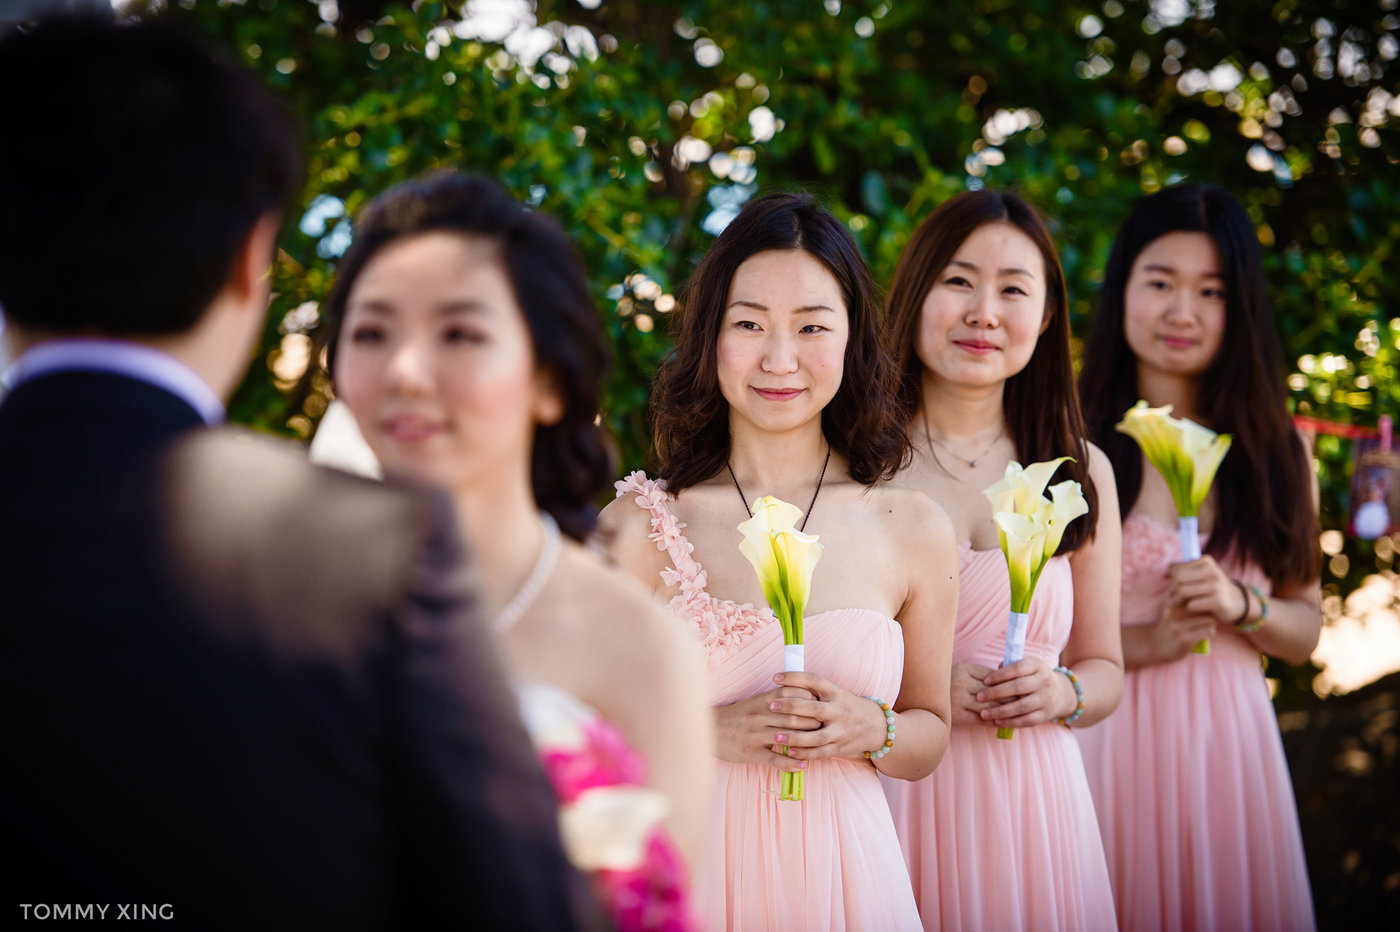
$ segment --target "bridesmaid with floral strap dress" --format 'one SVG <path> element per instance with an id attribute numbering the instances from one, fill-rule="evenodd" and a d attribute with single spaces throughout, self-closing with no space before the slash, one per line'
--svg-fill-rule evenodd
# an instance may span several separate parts
<path id="1" fill-rule="evenodd" d="M 1186 184 L 1141 200 L 1119 231 L 1111 254 L 1079 384 L 1089 428 L 1113 462 L 1123 511 L 1122 634 L 1127 673 L 1122 707 L 1108 721 L 1079 733 L 1105 843 L 1121 927 L 1126 930 L 1307 930 L 1315 926 L 1298 818 L 1278 726 L 1261 668 L 1262 653 L 1293 663 L 1306 662 L 1320 635 L 1320 598 L 1316 484 L 1308 454 L 1286 411 L 1281 347 L 1271 318 L 1255 228 L 1240 203 L 1220 188 Z M 1139 397 L 1234 438 L 1199 517 L 1203 557 L 1181 564 L 1175 508 L 1163 479 L 1143 458 L 1135 442 L 1113 428 Z M 1210 654 L 1191 653 L 1192 644 L 1209 637 Z"/>
<path id="2" fill-rule="evenodd" d="M 958 537 L 960 594 L 953 653 L 953 733 L 944 763 L 922 782 L 885 782 L 926 930 L 1110 930 L 1116 926 L 1104 855 L 1074 729 L 1100 720 L 1116 707 L 1124 678 L 1117 624 L 1119 533 L 1116 497 L 1108 460 L 1087 438 L 1073 386 L 1065 280 L 1049 232 L 1036 212 L 1015 194 L 984 190 L 955 195 L 918 226 L 898 264 L 888 299 L 893 339 L 902 377 L 900 400 L 915 440 L 916 457 L 899 480 L 934 497 L 950 515 Z M 1013 458 L 1023 465 L 1071 456 L 1056 478 L 1079 480 L 1091 511 L 1069 525 L 1032 598 L 1024 659 L 1001 668 L 1010 600 L 1009 575 L 984 489 L 1000 479 Z M 1001 725 L 1015 728 L 1011 741 L 995 737 Z"/>
<path id="3" fill-rule="evenodd" d="M 956 551 L 947 515 L 923 494 L 887 484 L 907 453 L 907 441 L 892 407 L 893 369 L 879 342 L 875 290 L 849 232 L 809 197 L 782 193 L 750 202 L 717 239 L 688 284 L 675 352 L 658 373 L 653 399 L 659 480 L 635 473 L 618 483 L 619 496 L 600 516 L 605 543 L 616 562 L 658 593 L 668 594 L 679 620 L 705 644 L 718 744 L 714 809 L 699 890 L 700 909 L 712 929 L 911 930 L 920 924 L 878 773 L 906 780 L 923 778 L 938 764 L 948 741 L 950 647 L 956 595 Z M 805 623 L 807 672 L 783 674 L 782 633 L 739 546 L 738 526 L 762 495 L 772 495 L 803 509 L 806 532 L 818 535 L 825 549 L 814 575 Z M 804 772 L 805 799 L 779 800 L 780 772 L 796 770 Z"/>

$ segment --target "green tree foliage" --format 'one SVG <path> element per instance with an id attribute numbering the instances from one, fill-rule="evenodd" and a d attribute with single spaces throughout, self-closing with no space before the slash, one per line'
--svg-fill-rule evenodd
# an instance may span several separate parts
<path id="1" fill-rule="evenodd" d="M 1051 217 L 1071 286 L 1075 327 L 1084 330 L 1115 226 L 1140 195 L 1186 179 L 1224 184 L 1246 203 L 1265 251 L 1275 309 L 1290 357 L 1289 383 L 1297 412 L 1368 425 L 1400 400 L 1400 274 L 1395 271 L 1400 234 L 1400 100 L 1395 95 L 1400 22 L 1397 0 L 1276 2 L 977 0 L 962 4 L 796 0 L 653 2 L 638 0 L 418 2 L 410 8 L 369 0 L 169 0 L 173 13 L 191 18 L 285 93 L 306 124 L 310 172 L 300 209 L 311 212 L 283 235 L 263 356 L 234 400 L 233 417 L 269 430 L 308 434 L 324 405 L 324 386 L 293 411 L 287 401 L 349 228 L 345 217 L 389 184 L 433 168 L 454 167 L 488 173 L 565 224 L 586 260 L 618 356 L 604 411 L 628 469 L 645 462 L 648 377 L 668 347 L 666 319 L 691 269 L 727 216 L 758 189 L 803 188 L 819 193 L 862 242 L 879 279 L 886 280 L 913 225 L 946 196 L 979 185 L 1019 188 Z M 1325 436 L 1318 439 L 1324 527 L 1344 526 L 1350 444 Z M 1394 548 L 1349 542 L 1330 559 L 1324 580 L 1333 599 L 1394 558 Z"/>

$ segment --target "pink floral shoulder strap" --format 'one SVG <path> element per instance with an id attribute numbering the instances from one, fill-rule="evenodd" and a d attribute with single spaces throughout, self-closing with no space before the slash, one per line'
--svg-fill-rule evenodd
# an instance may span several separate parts
<path id="1" fill-rule="evenodd" d="M 661 578 L 668 587 L 679 587 L 679 592 L 670 602 L 671 609 L 685 621 L 695 626 L 708 651 L 725 652 L 758 631 L 775 617 L 766 606 L 760 611 L 751 604 L 713 598 L 706 591 L 707 573 L 693 555 L 693 546 L 681 532 L 686 525 L 679 522 L 668 505 L 672 499 L 664 479 L 650 479 L 639 469 L 614 484 L 619 498 L 632 493 L 638 506 L 649 511 L 652 531 L 648 536 L 658 549 L 667 552 L 672 564 L 661 571 Z"/>
<path id="2" fill-rule="evenodd" d="M 639 470 L 614 483 L 619 498 L 630 493 L 635 495 L 636 504 L 649 511 L 652 531 L 649 536 L 659 550 L 666 551 L 673 565 L 662 570 L 662 579 L 669 586 L 680 586 L 682 592 L 705 589 L 706 573 L 693 556 L 693 547 L 681 532 L 684 527 L 670 510 L 668 503 L 672 500 L 665 479 L 648 479 L 643 471 Z"/>

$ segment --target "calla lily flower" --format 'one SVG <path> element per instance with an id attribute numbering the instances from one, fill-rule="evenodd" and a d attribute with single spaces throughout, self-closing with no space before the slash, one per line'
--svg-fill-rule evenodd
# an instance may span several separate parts
<path id="1" fill-rule="evenodd" d="M 983 493 L 991 503 L 1002 553 L 1007 557 L 1007 569 L 1011 575 L 1011 612 L 1030 612 L 1030 596 L 1034 595 L 1041 572 L 1059 548 L 1066 527 L 1076 518 L 1089 513 L 1089 504 L 1084 499 L 1084 490 L 1071 478 L 1050 489 L 1054 501 L 1045 501 L 1044 488 L 1057 468 L 1068 456 L 1033 464 L 1024 469 L 1013 460 L 1007 466 L 1007 474 Z"/>
<path id="2" fill-rule="evenodd" d="M 1171 405 L 1153 409 L 1141 400 L 1126 412 L 1116 429 L 1134 438 L 1145 456 L 1163 477 L 1170 491 L 1180 520 L 1182 539 L 1182 559 L 1188 561 L 1200 557 L 1196 528 L 1196 519 L 1220 465 L 1231 444 L 1231 435 L 1217 433 L 1188 419 L 1171 417 Z M 1192 647 L 1194 653 L 1209 654 L 1209 640 L 1205 638 Z"/>
<path id="3" fill-rule="evenodd" d="M 1194 513 L 1198 514 L 1220 465 L 1232 442 L 1231 436 L 1218 434 L 1187 419 L 1180 420 L 1182 444 L 1185 455 L 1192 463 L 1192 477 L 1190 489 L 1190 503 Z"/>
<path id="4" fill-rule="evenodd" d="M 737 527 L 744 536 L 739 549 L 753 567 L 765 598 L 782 625 L 785 644 L 802 644 L 802 616 L 809 598 L 813 571 L 822 551 L 818 536 L 802 533 L 794 527 L 802 515 L 801 509 L 771 496 L 765 496 L 754 503 L 752 516 Z"/>
<path id="5" fill-rule="evenodd" d="M 801 532 L 795 527 L 803 512 L 796 507 L 769 495 L 754 502 L 751 517 L 737 526 L 743 537 L 739 549 L 753 567 L 764 596 L 780 623 L 785 645 L 802 645 L 804 639 L 803 616 L 810 594 L 813 572 L 823 550 L 818 536 Z M 800 801 L 804 796 L 804 774 L 783 772 L 781 776 L 779 799 Z M 800 658 L 801 648 L 793 648 Z M 787 669 L 802 669 L 798 664 Z"/>
<path id="6" fill-rule="evenodd" d="M 1050 487 L 1052 499 L 1048 521 L 1045 548 L 1046 552 L 1052 555 L 1057 552 L 1067 525 L 1076 518 L 1088 513 L 1088 506 L 1079 483 L 1073 480 L 1067 480 Z"/>
<path id="7" fill-rule="evenodd" d="M 1036 463 L 1024 468 L 1014 460 L 1008 463 L 1003 478 L 983 492 L 991 500 L 994 513 L 1003 511 L 1030 514 L 1037 507 L 1046 486 L 1060 464 L 1071 457 L 1061 457 L 1051 461 Z"/>
<path id="8" fill-rule="evenodd" d="M 1012 597 L 1011 606 L 1013 611 L 1024 613 L 1029 612 L 1029 605 L 1034 588 L 1045 562 L 1045 549 L 1047 533 L 1046 522 L 1034 516 L 999 511 L 993 518 L 998 527 L 1009 572 Z"/>
<path id="9" fill-rule="evenodd" d="M 1024 615 L 1028 614 L 1032 598 L 1042 571 L 1059 547 L 1068 524 L 1089 511 L 1080 483 L 1069 479 L 1050 488 L 1052 499 L 1043 497 L 1046 486 L 1060 464 L 1071 458 L 1062 457 L 1055 460 L 1036 463 L 1024 468 L 1015 461 L 1009 462 L 1003 478 L 983 492 L 992 504 L 1000 545 L 1007 563 L 1010 583 L 1012 617 L 1008 623 L 1008 635 L 1004 663 L 1019 660 L 1024 628 Z M 1014 730 L 1002 727 L 997 730 L 998 738 L 1011 739 Z M 1023 632 L 1020 638 L 1012 636 L 1015 631 Z"/>
<path id="10" fill-rule="evenodd" d="M 1071 458 L 1063 457 L 1054 460 L 1036 463 L 1024 468 L 1015 461 L 1009 462 L 1003 478 L 983 492 L 992 504 L 1001 548 L 1007 559 L 1011 580 L 1013 611 L 1026 612 L 1036 584 L 1045 564 L 1057 550 L 1068 522 L 1087 513 L 1088 508 L 1079 483 L 1073 480 L 1062 481 L 1051 489 L 1053 501 L 1044 499 L 1044 490 L 1059 465 Z"/>
<path id="11" fill-rule="evenodd" d="M 752 517 L 739 526 L 755 524 L 771 531 L 796 528 L 803 514 L 799 508 L 773 496 L 763 496 L 755 501 L 752 508 Z"/>
<path id="12" fill-rule="evenodd" d="M 755 533 L 747 533 L 740 545 L 740 550 L 753 567 L 766 601 L 771 607 L 783 600 L 782 576 L 771 534 L 759 528 Z M 740 530 L 744 531 L 744 525 L 740 525 Z M 775 614 L 779 610 L 774 608 Z"/>
<path id="13" fill-rule="evenodd" d="M 792 643 L 803 643 L 803 613 L 809 599 L 814 568 L 819 559 L 823 548 L 817 536 L 789 529 L 776 531 L 772 536 L 773 548 L 779 565 L 785 569 L 785 581 L 787 588 L 787 601 L 791 609 L 791 619 L 794 630 Z"/>
<path id="14" fill-rule="evenodd" d="M 1165 479 L 1180 517 L 1196 517 L 1231 442 L 1230 435 L 1216 433 L 1190 420 L 1172 417 L 1170 405 L 1152 408 L 1140 400 L 1124 417 L 1116 428 L 1136 441 L 1148 460 Z"/>

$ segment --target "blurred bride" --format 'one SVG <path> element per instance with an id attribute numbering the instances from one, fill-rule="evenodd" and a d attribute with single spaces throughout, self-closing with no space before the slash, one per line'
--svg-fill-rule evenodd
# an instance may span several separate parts
<path id="1" fill-rule="evenodd" d="M 593 527 L 595 496 L 610 485 L 613 459 L 595 419 L 609 353 L 577 254 L 554 222 L 518 203 L 492 181 L 443 173 L 393 187 L 365 208 L 327 304 L 327 368 L 337 392 L 383 471 L 442 486 L 452 495 L 479 580 L 483 613 L 492 619 L 522 697 L 522 711 L 562 802 L 561 826 L 570 855 L 594 877 L 595 888 L 619 928 L 689 928 L 686 866 L 697 862 L 707 806 L 712 734 L 698 654 L 660 604 L 578 544 Z M 329 444 L 332 457 L 363 471 L 367 461 L 332 420 L 325 428 L 342 436 Z M 317 455 L 324 455 L 329 441 L 317 439 Z"/>

